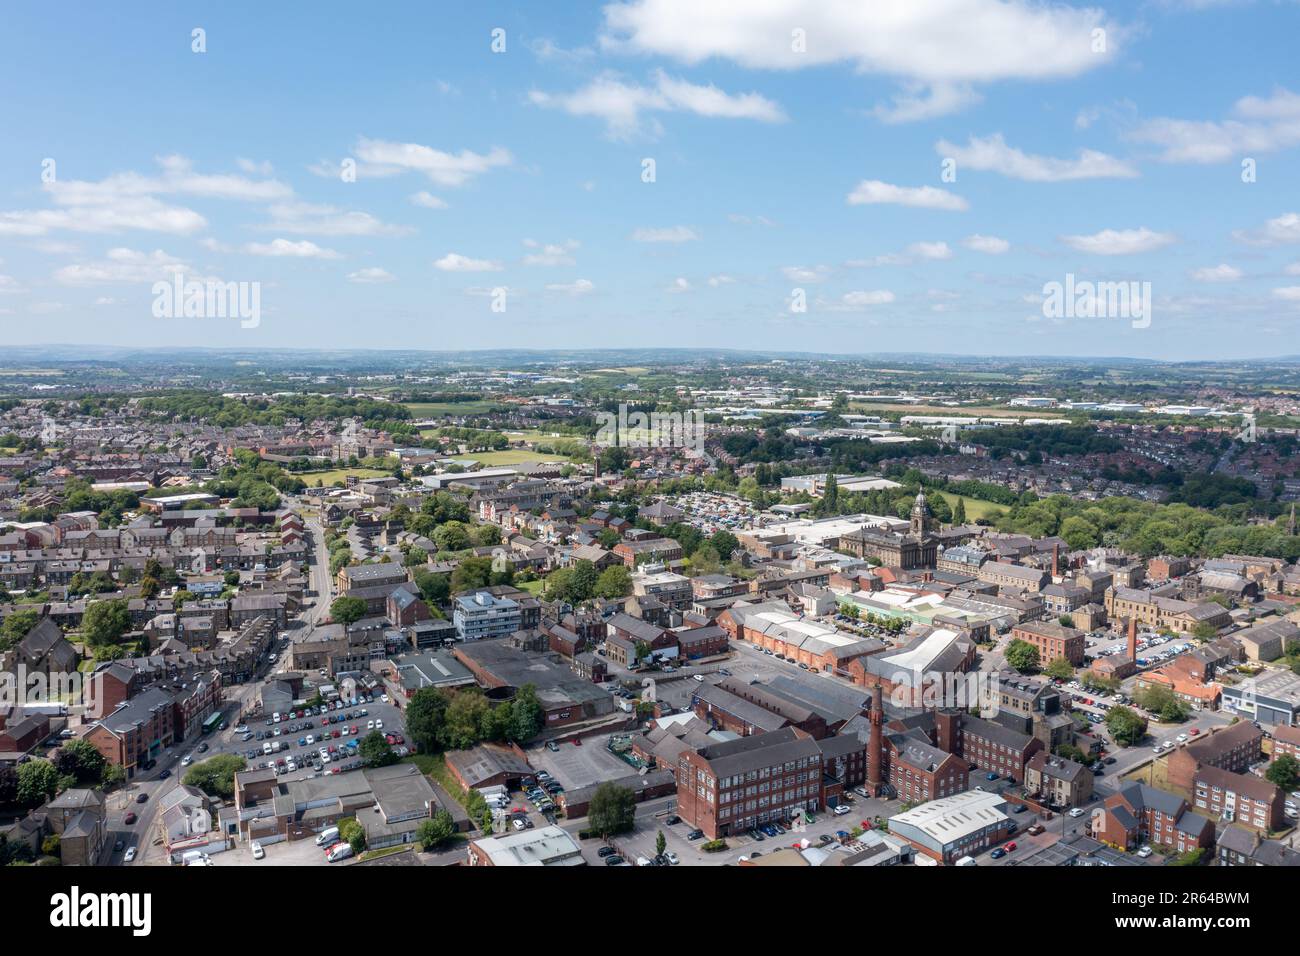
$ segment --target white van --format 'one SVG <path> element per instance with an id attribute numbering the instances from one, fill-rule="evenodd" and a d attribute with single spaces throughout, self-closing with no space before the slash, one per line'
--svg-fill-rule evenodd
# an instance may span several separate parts
<path id="1" fill-rule="evenodd" d="M 977 862 L 972 856 L 964 856 L 955 862 L 955 866 L 978 866 Z"/>
<path id="2" fill-rule="evenodd" d="M 346 843 L 341 843 L 332 848 L 326 856 L 327 862 L 331 863 L 347 859 L 353 855 L 353 851 L 351 845 Z"/>
<path id="3" fill-rule="evenodd" d="M 338 840 L 339 836 L 339 831 L 338 827 L 329 827 L 316 837 L 315 842 L 318 847 L 325 846 Z"/>
<path id="4" fill-rule="evenodd" d="M 268 741 L 263 744 L 262 751 L 264 755 L 269 755 L 274 752 L 274 748 L 272 743 Z"/>

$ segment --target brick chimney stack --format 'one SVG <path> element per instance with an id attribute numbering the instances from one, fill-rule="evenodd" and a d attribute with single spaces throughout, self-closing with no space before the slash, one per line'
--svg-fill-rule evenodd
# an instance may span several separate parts
<path id="1" fill-rule="evenodd" d="M 870 724 L 870 736 L 868 754 L 868 788 L 872 794 L 878 796 L 882 790 L 883 756 L 883 689 L 878 682 L 873 689 L 872 706 L 869 718 Z"/>
<path id="2" fill-rule="evenodd" d="M 1130 662 L 1136 663 L 1137 659 L 1137 624 L 1136 617 L 1130 617 L 1128 620 L 1128 656 Z"/>
<path id="3" fill-rule="evenodd" d="M 1052 573 L 1053 579 L 1060 577 L 1059 556 L 1059 543 L 1053 543 L 1052 560 Z"/>

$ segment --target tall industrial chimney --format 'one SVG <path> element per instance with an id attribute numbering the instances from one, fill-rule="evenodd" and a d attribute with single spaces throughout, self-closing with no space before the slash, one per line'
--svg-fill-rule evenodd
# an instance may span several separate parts
<path id="1" fill-rule="evenodd" d="M 872 709 L 869 716 L 870 726 L 870 736 L 868 756 L 868 787 L 874 796 L 879 796 L 883 783 L 883 689 L 878 682 L 873 689 Z"/>

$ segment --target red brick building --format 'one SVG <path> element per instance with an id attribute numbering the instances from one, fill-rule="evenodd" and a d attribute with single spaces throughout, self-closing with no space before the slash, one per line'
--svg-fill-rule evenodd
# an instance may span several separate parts
<path id="1" fill-rule="evenodd" d="M 1148 844 L 1168 847 L 1180 853 L 1213 846 L 1215 834 L 1214 822 L 1190 809 L 1187 801 L 1175 794 L 1138 783 L 1131 783 L 1115 794 L 1106 798 L 1100 811 L 1094 811 L 1091 834 L 1095 839 L 1126 851 Z"/>
<path id="2" fill-rule="evenodd" d="M 1240 774 L 1262 758 L 1263 732 L 1249 721 L 1243 720 L 1219 731 L 1192 741 L 1179 748 L 1167 758 L 1168 783 L 1171 789 L 1190 794 L 1199 770 L 1210 767 Z"/>
<path id="3" fill-rule="evenodd" d="M 1085 635 L 1082 631 L 1050 621 L 1032 621 L 1015 626 L 1012 630 L 1012 637 L 1029 643 L 1038 650 L 1040 661 L 1045 665 L 1059 658 L 1064 658 L 1074 667 L 1083 667 L 1085 652 Z"/>
<path id="4" fill-rule="evenodd" d="M 817 741 L 797 728 L 787 727 L 773 732 L 717 744 L 695 751 L 684 751 L 679 759 L 677 778 L 678 814 L 689 824 L 702 830 L 711 841 L 772 821 L 788 822 L 796 811 L 816 812 L 822 808 L 822 754 Z"/>
<path id="5" fill-rule="evenodd" d="M 1248 773 L 1234 773 L 1214 767 L 1204 767 L 1198 771 L 1195 781 L 1192 801 L 1197 810 L 1214 819 L 1221 819 L 1263 832 L 1279 830 L 1284 826 L 1284 792 L 1278 787 L 1266 780 Z"/>
<path id="6" fill-rule="evenodd" d="M 969 769 L 966 761 L 954 754 L 945 752 L 932 744 L 920 730 L 913 730 L 906 733 L 889 734 L 886 739 L 887 780 L 895 796 L 905 803 L 916 804 L 961 793 L 968 789 Z"/>

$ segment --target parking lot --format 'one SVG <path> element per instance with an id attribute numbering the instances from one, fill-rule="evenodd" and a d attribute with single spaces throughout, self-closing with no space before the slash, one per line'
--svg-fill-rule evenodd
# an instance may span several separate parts
<path id="1" fill-rule="evenodd" d="M 240 843 L 236 848 L 219 853 L 211 854 L 210 858 L 214 866 L 329 866 L 320 847 L 316 846 L 313 838 L 293 841 L 284 841 L 263 846 L 265 857 L 261 860 L 255 860 L 248 844 Z"/>
<path id="2" fill-rule="evenodd" d="M 1179 654 L 1184 653 L 1196 646 L 1196 642 L 1190 638 L 1184 637 L 1169 638 L 1154 632 L 1138 631 L 1138 651 L 1139 667 L 1155 666 L 1169 661 Z M 1121 656 L 1127 653 L 1127 636 L 1107 631 L 1103 637 L 1089 636 L 1086 641 L 1085 654 L 1090 657 Z"/>
<path id="3" fill-rule="evenodd" d="M 551 774 L 566 790 L 570 790 L 629 775 L 635 772 L 631 766 L 610 752 L 606 746 L 606 736 L 593 736 L 585 739 L 580 747 L 569 741 L 558 744 L 559 750 L 552 752 L 544 746 L 532 747 L 527 750 L 527 759 L 535 769 L 544 770 Z"/>
<path id="4" fill-rule="evenodd" d="M 339 752 L 339 758 L 332 754 L 330 764 L 323 764 L 323 770 L 330 771 L 334 766 L 349 767 L 360 758 L 342 755 L 349 741 L 363 739 L 371 729 L 380 729 L 383 734 L 399 735 L 408 747 L 400 712 L 392 703 L 384 704 L 380 698 L 312 717 L 286 719 L 267 727 L 265 718 L 247 721 L 247 728 L 254 736 L 245 742 L 233 727 L 221 734 L 219 740 L 213 740 L 209 751 L 201 754 L 190 750 L 195 762 L 221 752 L 236 753 L 247 758 L 250 767 L 260 768 L 282 759 L 293 758 L 300 769 L 304 766 L 313 769 L 321 747 L 334 746 Z M 266 742 L 280 742 L 281 750 L 271 756 L 263 753 Z M 348 714 L 353 717 L 322 726 L 322 722 L 333 716 L 343 717 Z M 261 740 L 257 739 L 257 734 L 271 734 Z M 353 727 L 358 731 L 355 735 L 350 732 Z M 305 743 L 310 736 L 312 743 Z"/>

